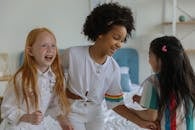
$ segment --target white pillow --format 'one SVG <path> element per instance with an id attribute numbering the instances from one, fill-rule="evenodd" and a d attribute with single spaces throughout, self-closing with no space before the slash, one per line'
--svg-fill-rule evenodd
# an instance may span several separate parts
<path id="1" fill-rule="evenodd" d="M 121 66 L 120 69 L 121 74 L 128 74 L 129 72 L 129 67 L 125 66 Z"/>
<path id="2" fill-rule="evenodd" d="M 130 92 L 131 91 L 131 87 L 132 85 L 129 73 L 129 67 L 125 66 L 121 66 L 123 67 L 120 67 L 121 77 L 121 87 L 124 93 L 125 92 Z"/>

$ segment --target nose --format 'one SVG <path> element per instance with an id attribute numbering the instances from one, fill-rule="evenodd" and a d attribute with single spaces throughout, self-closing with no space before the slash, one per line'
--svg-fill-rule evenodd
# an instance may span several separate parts
<path id="1" fill-rule="evenodd" d="M 116 45 L 116 46 L 118 49 L 122 47 L 123 43 L 124 42 L 118 42 Z"/>
<path id="2" fill-rule="evenodd" d="M 48 46 L 47 49 L 48 52 L 52 52 L 55 51 L 55 48 L 51 46 Z"/>

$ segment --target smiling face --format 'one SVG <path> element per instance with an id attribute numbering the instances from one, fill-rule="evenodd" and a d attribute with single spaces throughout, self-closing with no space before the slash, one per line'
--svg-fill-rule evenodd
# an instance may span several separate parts
<path id="1" fill-rule="evenodd" d="M 107 55 L 112 56 L 117 50 L 117 49 L 121 48 L 121 47 L 123 44 L 127 34 L 127 31 L 125 27 L 123 26 L 118 25 L 114 25 L 110 31 L 108 33 L 99 35 L 99 36 L 96 42 L 100 44 L 101 44 L 101 51 L 102 55 Z"/>
<path id="2" fill-rule="evenodd" d="M 54 37 L 54 36 L 49 33 L 45 31 L 46 32 L 41 32 L 37 37 L 35 41 L 31 47 L 29 47 L 29 54 L 35 61 L 37 67 L 40 71 L 45 72 L 53 62 L 56 56 L 57 50 L 56 45 L 56 41 Z"/>

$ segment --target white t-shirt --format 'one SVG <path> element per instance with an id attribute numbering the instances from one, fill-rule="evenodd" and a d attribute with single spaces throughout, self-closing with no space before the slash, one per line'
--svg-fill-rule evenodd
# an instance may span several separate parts
<path id="1" fill-rule="evenodd" d="M 161 130 L 194 130 L 195 118 L 192 111 L 192 104 L 191 107 L 189 109 L 189 113 L 186 117 L 184 114 L 185 110 L 184 109 L 184 105 L 182 104 L 178 107 L 175 113 L 173 109 L 176 101 L 175 102 L 174 95 L 172 99 L 171 97 L 170 99 L 167 103 L 164 112 L 163 111 L 161 122 L 160 121 L 161 126 Z M 149 76 L 142 84 L 143 90 L 141 99 L 140 104 L 145 107 L 148 108 L 156 110 L 160 109 L 159 108 L 159 99 L 160 91 L 159 80 L 157 76 L 157 74 L 156 74 Z M 171 118 L 171 114 L 172 112 L 172 116 Z M 165 87 L 167 87 L 166 85 Z"/>
<path id="2" fill-rule="evenodd" d="M 62 54 L 61 59 L 62 57 L 62 64 L 65 74 L 68 89 L 73 93 L 82 97 L 84 99 L 82 100 L 91 101 L 95 103 L 100 104 L 101 104 L 105 97 L 108 107 L 112 108 L 120 104 L 123 104 L 123 98 L 122 91 L 120 85 L 120 69 L 118 65 L 115 60 L 111 57 L 107 56 L 106 62 L 103 64 L 99 64 L 97 63 L 90 57 L 89 52 L 89 46 L 76 46 L 78 47 L 73 47 L 65 50 Z"/>

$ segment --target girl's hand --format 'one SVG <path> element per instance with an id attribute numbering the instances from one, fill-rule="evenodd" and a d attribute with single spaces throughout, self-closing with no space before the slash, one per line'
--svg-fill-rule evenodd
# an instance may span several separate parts
<path id="1" fill-rule="evenodd" d="M 34 125 L 38 125 L 41 124 L 41 123 L 43 119 L 43 115 L 41 111 L 36 111 L 30 114 L 24 114 L 20 119 L 20 121 L 26 122 L 30 123 Z"/>
<path id="2" fill-rule="evenodd" d="M 140 125 L 141 127 L 151 130 L 159 130 L 157 129 L 158 127 L 154 122 L 146 121 L 143 120 Z"/>
<path id="3" fill-rule="evenodd" d="M 63 130 L 74 130 L 72 125 L 66 116 L 60 115 L 61 116 L 57 116 L 59 117 L 57 118 L 59 123 Z"/>
<path id="4" fill-rule="evenodd" d="M 142 97 L 138 95 L 134 95 L 132 98 L 133 102 L 135 102 L 139 103 L 141 98 Z"/>
<path id="5" fill-rule="evenodd" d="M 155 123 L 157 127 L 157 129 L 155 130 L 161 130 L 161 128 L 160 121 L 155 121 Z"/>

